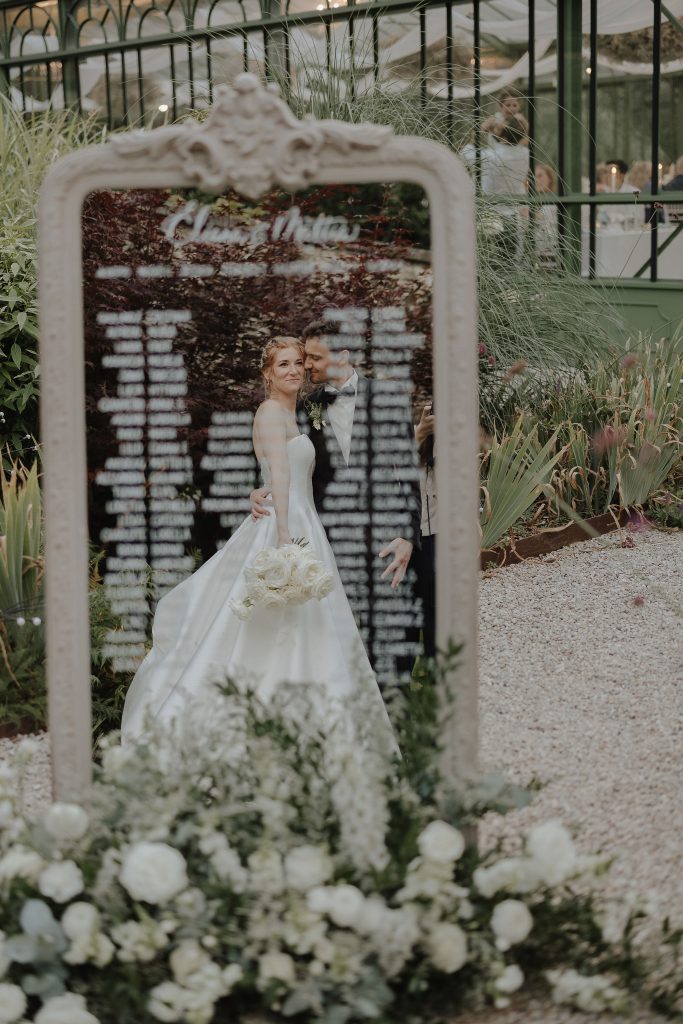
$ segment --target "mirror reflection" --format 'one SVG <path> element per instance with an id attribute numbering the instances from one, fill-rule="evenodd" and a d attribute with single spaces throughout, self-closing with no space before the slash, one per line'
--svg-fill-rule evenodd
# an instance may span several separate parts
<path id="1" fill-rule="evenodd" d="M 336 699 L 348 700 L 359 678 L 367 698 L 386 718 L 381 691 L 411 678 L 434 653 L 434 410 L 431 398 L 431 285 L 428 200 L 417 186 L 396 184 L 320 187 L 293 196 L 277 191 L 252 204 L 231 191 L 217 197 L 188 190 L 101 191 L 90 195 L 82 211 L 90 538 L 97 552 L 95 584 L 101 591 L 95 693 L 116 690 L 125 735 L 140 735 L 147 717 L 180 721 L 185 709 L 215 697 L 214 682 L 229 678 L 250 685 L 266 700 L 280 683 L 316 683 Z"/>

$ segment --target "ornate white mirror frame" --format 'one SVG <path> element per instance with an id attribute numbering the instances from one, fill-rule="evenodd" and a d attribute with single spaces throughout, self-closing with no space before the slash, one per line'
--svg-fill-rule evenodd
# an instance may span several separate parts
<path id="1" fill-rule="evenodd" d="M 471 773 L 477 765 L 477 601 L 479 542 L 476 513 L 479 487 L 475 323 L 476 290 L 473 191 L 467 171 L 447 148 L 422 138 L 394 136 L 390 127 L 297 119 L 279 96 L 252 75 L 244 74 L 229 88 L 216 89 L 216 101 L 207 120 L 112 137 L 106 144 L 88 147 L 59 161 L 46 177 L 40 199 L 40 295 L 42 390 L 46 524 L 46 599 L 47 663 L 54 797 L 64 800 L 81 798 L 90 784 L 92 759 L 88 587 L 88 549 L 81 211 L 86 195 L 100 189 L 195 187 L 218 193 L 231 186 L 253 201 L 277 185 L 293 192 L 314 185 L 400 181 L 422 185 L 428 197 L 431 221 L 433 300 L 434 403 L 438 410 L 436 479 L 439 501 L 437 596 L 437 642 L 442 648 L 449 639 L 464 645 L 451 687 L 458 714 L 444 714 L 443 755 L 447 775 Z"/>

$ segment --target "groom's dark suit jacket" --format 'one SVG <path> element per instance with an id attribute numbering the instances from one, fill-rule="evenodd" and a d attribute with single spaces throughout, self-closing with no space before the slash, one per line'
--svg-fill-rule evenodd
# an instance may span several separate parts
<path id="1" fill-rule="evenodd" d="M 412 571 L 396 592 L 379 576 L 392 559 L 379 560 L 378 551 L 399 536 L 411 541 L 416 549 L 420 546 L 421 503 L 417 455 L 409 406 L 386 404 L 387 389 L 380 382 L 358 375 L 349 460 L 346 464 L 327 412 L 327 396 L 324 386 L 317 387 L 297 408 L 300 427 L 311 439 L 317 456 L 312 480 L 315 505 L 328 532 L 347 594 L 364 637 L 370 659 L 381 683 L 411 673 L 421 620 Z M 321 405 L 326 426 L 316 430 L 311 414 L 310 405 Z"/>
<path id="2" fill-rule="evenodd" d="M 297 410 L 300 426 L 308 433 L 315 447 L 316 459 L 313 477 L 314 501 L 319 512 L 323 511 L 330 484 L 344 474 L 346 467 L 333 429 L 326 414 L 327 399 L 324 384 L 315 389 L 304 401 L 300 402 Z M 386 544 L 399 535 L 412 542 L 415 547 L 420 547 L 421 503 L 419 479 L 416 469 L 418 464 L 412 423 L 408 409 L 402 416 L 399 412 L 392 425 L 396 451 L 400 449 L 402 458 L 396 457 L 391 463 L 397 496 L 409 516 L 408 525 L 403 525 L 397 515 L 397 527 L 393 533 L 387 525 Z M 357 370 L 358 386 L 355 404 L 348 470 L 365 464 L 369 483 L 376 448 L 373 444 L 373 398 L 382 386 L 378 382 L 363 376 Z M 319 430 L 314 427 L 308 408 L 312 404 L 322 404 L 323 418 L 328 424 Z M 366 432 L 359 429 L 362 424 L 366 424 Z"/>

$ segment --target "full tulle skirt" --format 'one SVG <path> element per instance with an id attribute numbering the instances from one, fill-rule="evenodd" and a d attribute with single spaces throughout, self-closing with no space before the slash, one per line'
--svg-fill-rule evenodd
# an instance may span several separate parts
<path id="1" fill-rule="evenodd" d="M 123 739 L 135 739 L 144 735 L 146 722 L 165 723 L 181 722 L 183 717 L 201 707 L 207 714 L 221 695 L 216 685 L 229 680 L 252 691 L 265 703 L 283 683 L 310 686 L 334 706 L 351 702 L 353 694 L 360 688 L 379 714 L 383 730 L 391 733 L 384 705 L 338 572 L 332 551 L 311 499 L 295 492 L 290 497 L 288 523 L 292 537 L 305 537 L 314 553 L 334 578 L 334 588 L 325 598 L 277 609 L 256 607 L 248 619 L 242 619 L 231 609 L 231 601 L 246 597 L 244 570 L 262 549 L 277 545 L 277 526 L 274 513 L 255 522 L 248 516 L 221 550 L 158 602 L 153 625 L 153 645 L 135 675 L 126 698 L 122 722 Z"/>

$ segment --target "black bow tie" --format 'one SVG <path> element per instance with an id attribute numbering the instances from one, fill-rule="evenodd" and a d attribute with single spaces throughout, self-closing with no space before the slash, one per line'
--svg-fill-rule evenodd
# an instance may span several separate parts
<path id="1" fill-rule="evenodd" d="M 341 396 L 356 397 L 356 392 L 353 386 L 348 385 L 338 390 L 333 390 L 323 389 L 323 394 L 322 396 L 323 404 L 328 405 L 333 403 Z"/>

